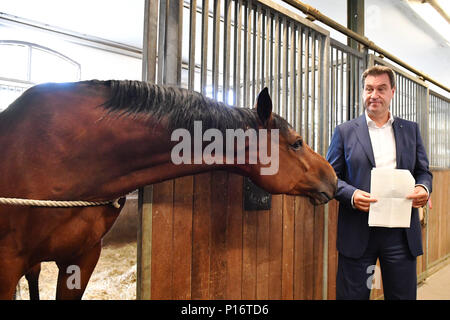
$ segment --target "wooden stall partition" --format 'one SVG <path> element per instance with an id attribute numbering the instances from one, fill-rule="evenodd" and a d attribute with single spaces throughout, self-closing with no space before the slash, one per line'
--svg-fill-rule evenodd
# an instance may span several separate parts
<path id="1" fill-rule="evenodd" d="M 272 209 L 259 211 L 244 211 L 242 203 L 243 178 L 238 175 L 217 171 L 173 180 L 153 185 L 153 206 L 151 256 L 151 299 L 322 299 L 323 273 L 323 249 L 324 211 L 323 206 L 313 206 L 307 198 L 282 195 L 272 196 Z"/>
<path id="2" fill-rule="evenodd" d="M 327 285 L 327 299 L 332 300 L 336 299 L 336 279 L 338 263 L 338 253 L 336 245 L 337 235 L 337 231 L 338 211 L 339 203 L 336 199 L 329 202 L 328 219 L 328 262 Z"/>
<path id="3" fill-rule="evenodd" d="M 449 187 L 450 179 L 450 170 L 446 169 L 447 170 L 432 170 L 433 174 L 433 191 L 431 196 L 432 208 L 428 210 L 427 214 L 428 244 L 428 268 L 431 273 L 433 268 L 446 259 L 450 257 L 450 211 L 449 207 L 450 191 Z"/>

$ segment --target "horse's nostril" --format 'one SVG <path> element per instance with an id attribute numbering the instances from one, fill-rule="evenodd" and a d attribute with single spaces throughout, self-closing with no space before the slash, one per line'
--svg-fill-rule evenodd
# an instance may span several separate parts
<path id="1" fill-rule="evenodd" d="M 331 197 L 325 192 L 321 192 L 321 193 L 325 198 L 327 201 L 331 200 Z"/>

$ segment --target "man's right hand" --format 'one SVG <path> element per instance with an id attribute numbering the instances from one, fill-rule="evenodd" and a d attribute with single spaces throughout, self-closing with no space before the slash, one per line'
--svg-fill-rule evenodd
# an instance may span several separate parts
<path id="1" fill-rule="evenodd" d="M 353 203 L 354 207 L 361 211 L 366 212 L 368 212 L 370 207 L 370 203 L 378 202 L 375 198 L 371 198 L 371 197 L 370 193 L 357 189 L 354 193 L 353 198 Z"/>

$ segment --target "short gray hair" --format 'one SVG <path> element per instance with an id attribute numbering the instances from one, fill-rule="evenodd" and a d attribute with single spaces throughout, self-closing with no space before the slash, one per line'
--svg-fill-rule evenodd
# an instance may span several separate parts
<path id="1" fill-rule="evenodd" d="M 362 75 L 362 86 L 364 89 L 365 81 L 366 77 L 369 75 L 378 75 L 387 74 L 389 78 L 391 86 L 391 88 L 394 88 L 396 84 L 395 83 L 395 72 L 390 68 L 386 66 L 379 65 L 375 65 L 365 70 Z"/>

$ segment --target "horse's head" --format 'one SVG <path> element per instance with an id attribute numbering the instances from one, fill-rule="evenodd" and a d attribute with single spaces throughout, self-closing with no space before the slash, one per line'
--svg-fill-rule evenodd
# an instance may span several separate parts
<path id="1" fill-rule="evenodd" d="M 274 194 L 305 195 L 314 200 L 315 204 L 325 203 L 333 198 L 337 187 L 337 178 L 334 170 L 324 158 L 312 150 L 295 130 L 282 118 L 272 112 L 272 102 L 266 87 L 257 97 L 256 110 L 260 124 L 258 156 L 258 164 L 252 168 L 250 175 L 253 181 L 266 190 Z"/>

